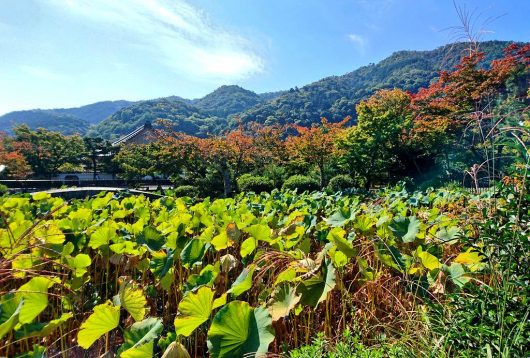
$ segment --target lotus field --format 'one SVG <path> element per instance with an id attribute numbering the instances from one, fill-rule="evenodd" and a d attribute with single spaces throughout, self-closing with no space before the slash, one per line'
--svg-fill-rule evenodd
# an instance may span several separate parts
<path id="1" fill-rule="evenodd" d="M 469 218 L 480 214 L 480 199 L 462 191 L 441 189 L 410 194 L 400 188 L 367 194 L 335 194 L 274 191 L 270 194 L 241 194 L 235 198 L 197 201 L 187 198 L 163 197 L 154 201 L 142 196 L 121 196 L 103 193 L 93 198 L 67 202 L 44 193 L 0 198 L 1 229 L 0 234 L 0 356 L 14 356 L 27 353 L 31 356 L 97 356 L 108 352 L 124 357 L 177 357 L 200 356 L 223 357 L 261 356 L 268 352 L 280 353 L 311 342 L 318 332 L 332 339 L 348 328 L 355 327 L 367 341 L 383 333 L 389 339 L 406 334 L 414 340 L 423 334 L 425 302 L 438 300 L 442 295 L 459 289 L 470 281 L 483 282 L 488 267 L 479 251 L 465 245 L 460 238 L 476 236 L 476 230 Z"/>

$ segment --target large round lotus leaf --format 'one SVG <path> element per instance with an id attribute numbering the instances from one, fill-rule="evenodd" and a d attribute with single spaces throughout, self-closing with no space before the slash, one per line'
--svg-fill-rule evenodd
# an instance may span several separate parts
<path id="1" fill-rule="evenodd" d="M 231 357 L 241 357 L 246 354 L 253 353 L 257 355 L 262 354 L 267 352 L 269 344 L 274 340 L 274 335 L 271 316 L 266 308 L 260 307 L 253 309 L 247 302 L 239 301 L 233 301 L 226 305 L 216 314 L 214 318 L 208 334 L 208 347 L 210 355 L 214 358 Z"/>
<path id="2" fill-rule="evenodd" d="M 130 281 L 121 284 L 119 294 L 114 297 L 114 302 L 116 305 L 120 305 L 128 311 L 131 315 L 135 321 L 139 321 L 143 319 L 146 311 L 145 306 L 147 302 L 142 289 L 137 287 Z"/>
<path id="3" fill-rule="evenodd" d="M 188 292 L 179 304 L 178 311 L 179 309 L 179 314 L 175 319 L 174 323 L 176 332 L 178 335 L 182 335 L 188 337 L 195 329 L 208 320 L 213 309 L 214 293 L 212 289 L 203 286 L 196 293 Z"/>
<path id="4" fill-rule="evenodd" d="M 301 295 L 300 304 L 315 307 L 326 299 L 329 292 L 335 288 L 336 281 L 335 269 L 330 261 L 326 265 L 322 266 L 321 272 L 301 282 L 297 289 L 297 293 Z"/>
<path id="5" fill-rule="evenodd" d="M 48 289 L 52 287 L 59 280 L 56 278 L 51 279 L 46 277 L 38 276 L 32 278 L 30 281 L 21 286 L 17 291 L 17 300 L 19 301 L 23 299 L 24 303 L 19 314 L 19 322 L 23 324 L 26 323 L 31 323 L 48 305 Z"/>
<path id="6" fill-rule="evenodd" d="M 90 315 L 86 321 L 81 324 L 78 334 L 78 344 L 83 348 L 87 349 L 98 339 L 104 334 L 116 328 L 119 324 L 120 310 L 120 306 L 113 306 L 110 301 L 94 307 L 94 312 Z"/>
<path id="7" fill-rule="evenodd" d="M 158 338 L 163 329 L 162 319 L 150 317 L 134 324 L 124 332 L 124 344 L 120 347 L 119 354 L 123 358 L 126 354 L 131 357 L 141 357 L 143 356 L 138 354 L 145 354 L 143 357 L 147 356 L 148 351 L 150 355 L 152 355 L 153 347 L 149 348 L 148 344 L 151 343 Z"/>
<path id="8" fill-rule="evenodd" d="M 283 283 L 276 287 L 276 288 L 271 299 L 268 304 L 268 309 L 271 315 L 273 321 L 277 321 L 279 319 L 288 315 L 293 308 L 297 305 L 300 300 L 301 296 L 296 293 L 296 288 L 286 283 Z"/>

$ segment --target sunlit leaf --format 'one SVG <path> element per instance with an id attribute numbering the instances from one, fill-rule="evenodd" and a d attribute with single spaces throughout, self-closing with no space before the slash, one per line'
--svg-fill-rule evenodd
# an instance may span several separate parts
<path id="1" fill-rule="evenodd" d="M 196 293 L 188 292 L 180 302 L 178 308 L 178 314 L 174 322 L 176 333 L 187 337 L 198 327 L 209 319 L 213 307 L 214 295 L 214 291 L 207 287 L 201 287 Z"/>
<path id="2" fill-rule="evenodd" d="M 270 344 L 274 339 L 274 333 L 271 325 L 272 321 L 271 317 L 267 309 L 260 307 L 253 309 L 248 303 L 240 301 L 233 301 L 226 305 L 215 315 L 208 334 L 208 347 L 211 357 L 215 358 L 228 357 L 241 357 L 251 352 L 255 356 L 266 353 Z"/>
<path id="3" fill-rule="evenodd" d="M 281 318 L 287 316 L 292 309 L 297 305 L 300 300 L 301 296 L 297 294 L 295 287 L 286 283 L 284 283 L 277 286 L 267 306 L 272 318 L 272 321 L 276 321 Z"/>
<path id="4" fill-rule="evenodd" d="M 19 288 L 16 295 L 19 300 L 24 300 L 24 304 L 19 314 L 19 321 L 21 324 L 30 323 L 48 306 L 48 289 L 58 282 L 56 278 L 51 279 L 43 276 L 32 277 L 31 280 Z"/>
<path id="5" fill-rule="evenodd" d="M 104 334 L 116 328 L 119 324 L 120 308 L 119 306 L 115 306 L 109 301 L 105 303 L 95 306 L 93 312 L 86 321 L 81 324 L 77 337 L 79 346 L 83 348 L 87 349 Z"/>
<path id="6" fill-rule="evenodd" d="M 227 292 L 231 294 L 234 298 L 249 290 L 252 286 L 252 278 L 256 265 L 252 264 L 247 267 L 243 269 L 243 270 L 231 286 L 231 287 Z"/>

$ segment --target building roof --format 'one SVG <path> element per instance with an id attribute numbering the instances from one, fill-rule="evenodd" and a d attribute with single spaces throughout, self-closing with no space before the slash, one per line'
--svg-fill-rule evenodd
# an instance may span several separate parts
<path id="1" fill-rule="evenodd" d="M 145 124 L 120 138 L 112 143 L 113 146 L 117 146 L 121 144 L 125 144 L 130 142 L 134 140 L 136 138 L 140 136 L 142 136 L 147 132 L 151 132 L 153 128 L 152 129 L 152 125 L 150 121 L 146 121 Z"/>

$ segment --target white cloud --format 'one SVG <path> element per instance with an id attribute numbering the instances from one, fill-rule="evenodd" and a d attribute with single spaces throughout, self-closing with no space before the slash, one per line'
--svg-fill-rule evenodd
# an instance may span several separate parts
<path id="1" fill-rule="evenodd" d="M 56 81 L 63 80 L 64 76 L 60 74 L 46 68 L 37 66 L 23 65 L 19 65 L 18 69 L 26 74 L 31 76 L 37 78 L 49 81 Z"/>
<path id="2" fill-rule="evenodd" d="M 361 35 L 357 34 L 349 34 L 348 37 L 349 40 L 356 45 L 356 46 L 361 53 L 364 53 L 366 46 L 368 42 L 366 38 Z"/>
<path id="3" fill-rule="evenodd" d="M 131 34 L 136 43 L 178 74 L 209 81 L 241 80 L 264 70 L 264 62 L 247 39 L 214 25 L 205 13 L 183 0 L 51 0 L 51 3 L 68 13 L 116 28 Z"/>

